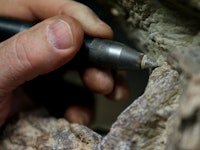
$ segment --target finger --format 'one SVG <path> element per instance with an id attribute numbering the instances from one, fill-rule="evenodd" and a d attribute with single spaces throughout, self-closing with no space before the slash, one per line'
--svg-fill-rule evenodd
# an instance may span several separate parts
<path id="1" fill-rule="evenodd" d="M 94 117 L 94 113 L 93 109 L 90 108 L 90 107 L 78 105 L 73 105 L 75 106 L 69 106 L 71 107 L 67 108 L 64 114 L 64 116 L 69 122 L 74 123 L 78 123 L 84 125 L 90 125 Z"/>
<path id="2" fill-rule="evenodd" d="M 42 20 L 53 16 L 60 15 L 67 15 L 72 17 L 79 21 L 82 26 L 86 34 L 93 36 L 100 37 L 108 38 L 112 38 L 113 34 L 111 28 L 105 23 L 100 20 L 91 9 L 84 5 L 80 3 L 70 0 L 42 0 L 44 1 L 36 0 L 32 1 L 22 0 L 0 0 L 0 5 L 5 7 L 1 7 L 0 14 L 3 16 L 8 16 L 23 19 L 30 20 L 34 20 L 38 19 Z M 17 8 L 19 9 L 14 9 Z"/>
<path id="3" fill-rule="evenodd" d="M 105 95 L 111 93 L 113 90 L 114 85 L 114 81 L 112 75 L 110 71 L 104 69 L 94 68 L 88 68 L 81 73 L 82 80 L 85 85 L 86 86 L 91 90 L 97 93 L 103 94 Z"/>
<path id="4" fill-rule="evenodd" d="M 73 1 L 68 1 L 63 5 L 59 9 L 58 13 L 61 14 L 69 15 L 73 17 L 79 21 L 83 27 L 84 30 L 86 34 L 97 37 L 102 37 L 111 39 L 113 35 L 112 29 L 108 25 L 98 18 L 94 12 L 88 7 L 80 3 Z M 80 10 L 78 11 L 73 11 L 75 10 Z"/>
<path id="5" fill-rule="evenodd" d="M 107 97 L 108 98 L 113 101 L 123 101 L 128 99 L 128 97 L 129 93 L 127 88 L 126 85 L 125 85 L 122 83 L 117 83 L 117 84 L 114 88 L 112 92 L 113 93 L 108 94 Z"/>
<path id="6" fill-rule="evenodd" d="M 76 21 L 71 18 L 63 17 L 58 18 L 53 18 L 45 21 L 32 28 L 32 29 L 21 33 L 6 41 L 0 44 L 0 66 L 1 70 L 0 75 L 0 113 L 1 111 L 0 120 L 0 126 L 2 125 L 9 114 L 11 106 L 11 101 L 12 97 L 11 92 L 18 86 L 28 80 L 32 79 L 38 75 L 46 73 L 55 69 L 61 65 L 69 61 L 75 54 L 80 47 L 83 36 L 83 32 L 80 26 Z"/>
<path id="7" fill-rule="evenodd" d="M 129 95 L 129 91 L 127 83 L 125 79 L 126 79 L 126 73 L 124 72 L 118 72 L 115 77 L 115 85 L 112 92 L 107 95 L 107 98 L 111 99 L 109 100 L 118 101 L 123 101 L 128 99 Z"/>
<path id="8" fill-rule="evenodd" d="M 0 75 L 0 91 L 10 92 L 18 86 L 28 80 L 30 80 L 39 75 L 47 73 L 55 69 L 71 60 L 78 50 L 82 44 L 83 32 L 78 22 L 69 17 L 59 17 L 49 19 L 37 25 L 31 29 L 21 33 L 6 41 L 0 44 L 0 66 L 1 70 Z M 0 92 L 0 95 L 5 94 Z"/>

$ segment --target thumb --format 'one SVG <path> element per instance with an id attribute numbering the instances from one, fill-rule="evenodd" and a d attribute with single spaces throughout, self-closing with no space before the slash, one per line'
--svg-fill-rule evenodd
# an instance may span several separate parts
<path id="1" fill-rule="evenodd" d="M 26 81 L 30 80 L 39 75 L 47 73 L 54 70 L 64 64 L 71 60 L 76 53 L 79 49 L 82 43 L 83 37 L 83 32 L 81 27 L 77 21 L 69 17 L 59 16 L 61 17 L 57 17 L 51 18 L 40 23 L 28 30 L 20 33 L 17 35 L 0 44 L 0 69 L 1 67 L 0 76 L 0 97 L 11 91 Z"/>

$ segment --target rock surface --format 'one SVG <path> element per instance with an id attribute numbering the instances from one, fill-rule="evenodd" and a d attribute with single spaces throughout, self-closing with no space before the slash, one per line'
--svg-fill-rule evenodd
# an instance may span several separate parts
<path id="1" fill-rule="evenodd" d="M 167 124 L 168 119 L 174 112 L 178 108 L 180 89 L 179 80 L 179 76 L 177 72 L 173 70 L 171 70 L 169 66 L 162 66 L 162 67 L 155 69 L 151 75 L 147 86 L 144 94 L 137 99 L 125 110 L 121 114 L 111 128 L 111 130 L 107 136 L 103 140 L 101 144 L 103 149 L 114 149 L 117 147 L 118 150 L 123 149 L 127 150 L 136 149 L 156 149 L 160 150 L 165 148 L 166 143 L 167 139 L 167 132 L 168 126 L 167 128 L 168 122 Z"/>
<path id="2" fill-rule="evenodd" d="M 177 112 L 177 114 L 172 125 L 173 129 L 168 138 L 166 149 L 170 150 L 181 149 L 191 150 L 195 150 L 199 149 L 200 145 L 199 143 L 200 137 L 200 118 L 199 120 L 200 113 L 199 115 L 200 109 L 200 98 L 199 100 L 200 94 L 200 65 L 199 67 L 200 59 L 200 48 L 198 47 L 192 47 L 189 49 L 183 49 L 174 53 L 173 55 L 175 60 L 176 58 L 177 60 L 173 62 L 176 62 L 177 64 L 173 66 L 179 66 L 179 70 L 181 68 L 183 70 L 180 70 L 184 73 L 185 77 L 185 82 L 183 86 L 184 90 L 180 98 L 181 102 L 181 104 Z"/>
<path id="3" fill-rule="evenodd" d="M 79 149 L 96 150 L 101 149 L 110 150 L 114 149 L 125 150 L 141 150 L 139 149 L 149 150 L 153 149 L 158 150 L 175 150 L 179 149 L 194 150 L 199 149 L 200 131 L 200 120 L 199 116 L 200 108 L 200 64 L 200 24 L 199 20 L 200 14 L 200 4 L 198 0 L 161 0 L 110 0 L 109 2 L 112 7 L 112 11 L 122 24 L 122 28 L 127 32 L 128 36 L 133 42 L 136 48 L 146 53 L 161 65 L 152 71 L 144 94 L 138 98 L 126 109 L 121 113 L 116 121 L 112 126 L 109 133 L 104 137 L 94 132 L 86 127 L 75 124 L 70 124 L 66 121 L 61 119 L 56 119 L 36 112 L 32 112 L 28 114 L 21 114 L 19 118 L 15 123 L 8 125 L 1 140 L 0 149 L 53 149 Z M 107 2 L 103 0 L 98 0 L 104 3 Z M 122 13 L 123 17 L 119 17 Z"/>
<path id="4" fill-rule="evenodd" d="M 5 150 L 62 150 L 82 150 L 80 149 L 88 150 L 92 149 L 93 150 L 98 149 L 98 145 L 100 142 L 102 137 L 96 133 L 84 126 L 76 124 L 70 124 L 64 119 L 56 119 L 49 116 L 45 110 L 40 109 L 33 111 L 20 114 L 16 122 L 10 124 L 4 132 L 4 136 L 2 142 L 1 140 L 0 149 Z"/>

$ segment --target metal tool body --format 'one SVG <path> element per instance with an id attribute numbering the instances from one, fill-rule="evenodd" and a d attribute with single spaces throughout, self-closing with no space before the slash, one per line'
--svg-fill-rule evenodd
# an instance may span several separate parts
<path id="1" fill-rule="evenodd" d="M 128 70 L 139 69 L 152 68 L 157 66 L 157 64 L 150 60 L 147 56 L 142 53 L 138 52 L 122 43 L 110 40 L 97 38 L 91 38 L 85 37 L 82 48 L 81 47 L 81 52 L 77 54 L 78 56 L 83 58 L 81 60 L 90 62 L 93 64 L 103 67 L 111 69 L 122 70 Z M 8 37 L 12 36 L 31 27 L 35 25 L 35 23 L 25 22 L 27 21 L 16 20 L 8 18 L 4 18 L 0 17 L 0 34 L 6 35 Z"/>

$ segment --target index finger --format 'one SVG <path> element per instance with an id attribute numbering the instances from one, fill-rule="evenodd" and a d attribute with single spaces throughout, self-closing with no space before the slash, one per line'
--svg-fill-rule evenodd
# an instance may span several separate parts
<path id="1" fill-rule="evenodd" d="M 93 36 L 107 38 L 112 38 L 113 34 L 111 28 L 105 23 L 100 20 L 91 9 L 84 5 L 75 1 L 71 0 L 41 0 L 43 1 L 37 0 L 30 1 L 28 0 L 1 0 L 0 2 L 0 6 L 4 6 L 0 8 L 0 15 L 3 16 L 8 16 L 22 19 L 27 20 L 42 20 L 51 17 L 59 15 L 67 15 L 77 20 L 81 25 L 86 34 Z"/>

